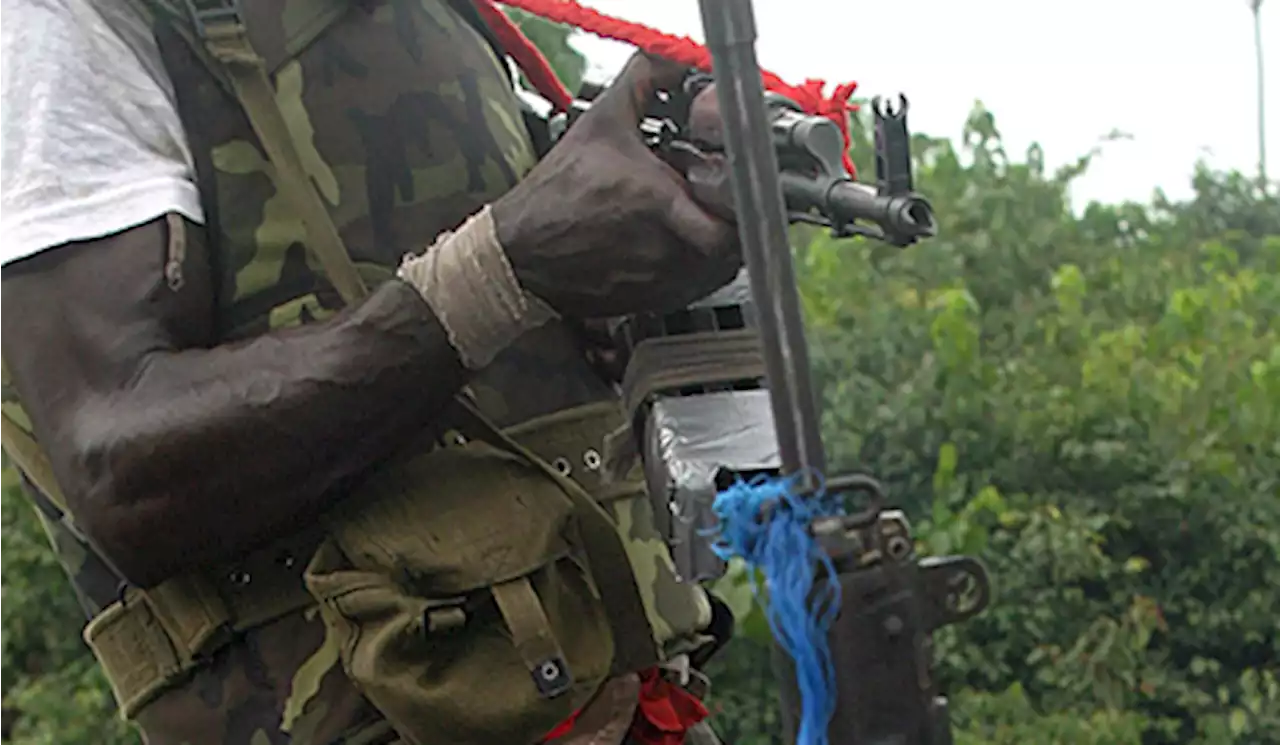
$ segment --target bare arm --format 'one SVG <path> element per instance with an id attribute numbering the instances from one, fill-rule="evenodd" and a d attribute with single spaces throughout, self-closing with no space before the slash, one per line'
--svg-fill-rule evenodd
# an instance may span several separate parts
<path id="1" fill-rule="evenodd" d="M 196 230 L 190 230 L 185 284 L 175 292 L 163 280 L 167 224 L 159 220 L 104 239 L 59 247 L 4 268 L 2 353 L 79 524 L 131 581 L 146 586 L 180 570 L 231 555 L 285 528 L 308 520 L 342 490 L 338 487 L 422 431 L 464 383 L 467 375 L 441 326 L 416 290 L 397 280 L 381 286 L 359 307 L 319 324 L 272 333 L 235 345 L 212 346 L 213 299 L 207 259 Z"/>

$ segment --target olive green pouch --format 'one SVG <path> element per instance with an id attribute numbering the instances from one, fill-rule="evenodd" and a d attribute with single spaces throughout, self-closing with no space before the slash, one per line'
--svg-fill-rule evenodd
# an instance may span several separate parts
<path id="1" fill-rule="evenodd" d="M 305 580 L 351 680 L 407 742 L 422 745 L 449 743 L 532 743 L 589 700 L 610 673 L 615 649 L 609 620 L 582 544 L 574 503 L 558 483 L 533 464 L 481 442 L 453 445 L 384 469 L 362 484 L 345 509 L 330 516 L 330 535 L 307 567 Z"/>

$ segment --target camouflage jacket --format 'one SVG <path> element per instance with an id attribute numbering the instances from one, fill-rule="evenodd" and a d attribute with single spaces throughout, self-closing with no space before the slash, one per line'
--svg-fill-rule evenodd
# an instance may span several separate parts
<path id="1" fill-rule="evenodd" d="M 512 82 L 481 28 L 448 0 L 242 0 L 253 42 L 269 64 L 281 108 L 298 140 L 304 162 L 366 284 L 388 280 L 400 259 L 510 189 L 537 161 Z M 181 12 L 165 13 L 186 4 L 163 0 L 154 18 L 156 35 L 197 164 L 211 228 L 193 240 L 212 240 L 216 264 L 219 335 L 227 342 L 325 318 L 341 307 L 340 299 L 304 246 L 304 228 L 279 195 L 273 172 L 240 106 L 174 25 L 189 22 Z M 311 745 L 393 741 L 377 714 L 348 681 L 314 613 L 303 610 L 250 631 L 216 653 L 186 681 L 143 709 L 136 719 L 150 745 Z M 580 404 L 617 399 L 614 390 L 587 364 L 570 329 L 554 323 L 521 340 L 478 376 L 471 386 L 481 410 L 504 428 Z M 671 645 L 693 635 L 710 620 L 703 591 L 678 583 L 646 500 L 634 500 L 609 507 L 624 537 L 655 626 Z M 95 553 L 54 520 L 44 519 L 53 547 L 71 578 L 88 618 L 118 599 L 120 584 Z M 5 412 L 29 430 L 20 402 L 6 389 Z"/>

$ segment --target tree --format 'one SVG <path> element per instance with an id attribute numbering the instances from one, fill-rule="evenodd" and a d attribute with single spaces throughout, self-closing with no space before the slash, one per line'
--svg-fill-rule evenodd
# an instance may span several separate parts
<path id="1" fill-rule="evenodd" d="M 587 65 L 585 57 L 569 43 L 577 31 L 565 25 L 554 23 L 515 8 L 505 10 L 524 34 L 543 54 L 559 79 L 571 93 L 576 92 L 581 84 Z M 524 82 L 526 89 L 528 84 Z"/>

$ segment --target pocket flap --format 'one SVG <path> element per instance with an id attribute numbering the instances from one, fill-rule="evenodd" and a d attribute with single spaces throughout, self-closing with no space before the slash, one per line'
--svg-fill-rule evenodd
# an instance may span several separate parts
<path id="1" fill-rule="evenodd" d="M 331 515 L 330 525 L 337 544 L 354 569 L 391 574 L 426 597 L 458 596 L 525 574 L 569 554 L 574 530 L 573 504 L 557 484 L 539 470 L 510 455 L 479 442 L 463 446 L 447 448 L 385 468 L 362 484 L 339 514 Z"/>

